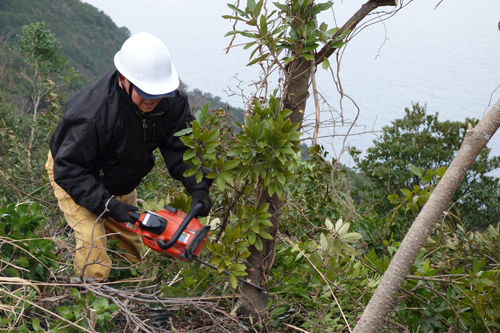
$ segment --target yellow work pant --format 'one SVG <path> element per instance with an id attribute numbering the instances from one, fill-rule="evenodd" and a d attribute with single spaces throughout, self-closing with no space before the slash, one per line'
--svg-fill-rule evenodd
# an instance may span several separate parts
<path id="1" fill-rule="evenodd" d="M 74 231 L 76 240 L 76 250 L 74 262 L 74 269 L 77 277 L 81 276 L 105 281 L 108 277 L 111 269 L 111 260 L 106 252 L 107 246 L 106 242 L 107 238 L 119 240 L 118 247 L 129 252 L 124 257 L 131 262 L 140 262 L 143 245 L 142 238 L 113 220 L 100 218 L 83 207 L 76 204 L 70 196 L 58 185 L 54 182 L 53 167 L 53 158 L 49 150 L 48 160 L 45 166 L 48 172 L 49 178 L 60 208 L 63 212 L 67 222 Z M 114 199 L 136 206 L 136 190 L 126 195 L 120 196 L 115 196 Z"/>

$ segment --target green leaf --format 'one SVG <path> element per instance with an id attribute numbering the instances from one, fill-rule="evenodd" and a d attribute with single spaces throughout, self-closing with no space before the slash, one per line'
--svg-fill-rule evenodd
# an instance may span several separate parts
<path id="1" fill-rule="evenodd" d="M 263 54 L 257 58 L 248 63 L 246 66 L 250 66 L 256 63 L 267 59 L 270 53 L 265 53 Z"/>
<path id="2" fill-rule="evenodd" d="M 222 167 L 222 170 L 226 171 L 231 170 L 235 168 L 239 165 L 240 161 L 238 160 L 232 160 L 225 162 Z"/>
<path id="3" fill-rule="evenodd" d="M 217 266 L 218 264 L 222 262 L 223 258 L 224 257 L 216 255 L 214 256 L 210 259 L 210 263 L 213 265 Z"/>
<path id="4" fill-rule="evenodd" d="M 190 138 L 186 136 L 182 136 L 181 138 L 180 136 L 180 139 L 186 146 L 190 148 L 194 148 L 195 146 L 195 142 Z"/>
<path id="5" fill-rule="evenodd" d="M 107 311 L 114 312 L 114 311 L 118 311 L 119 309 L 119 307 L 115 304 L 111 304 L 107 307 Z"/>
<path id="6" fill-rule="evenodd" d="M 340 236 L 341 237 L 339 238 L 345 242 L 350 243 L 355 242 L 355 241 L 363 238 L 363 236 L 361 234 L 353 232 L 354 233 L 347 233 Z"/>
<path id="7" fill-rule="evenodd" d="M 217 141 L 217 139 L 219 135 L 220 132 L 219 129 L 215 129 L 217 130 L 213 130 L 209 132 L 209 138 L 208 136 L 207 141 Z"/>
<path id="8" fill-rule="evenodd" d="M 37 331 L 40 327 L 40 320 L 37 318 L 35 318 L 32 322 L 31 324 L 34 330 Z"/>
<path id="9" fill-rule="evenodd" d="M 224 36 L 225 37 L 240 33 L 242 32 L 239 31 L 231 31 L 227 32 Z"/>
<path id="10" fill-rule="evenodd" d="M 200 183 L 202 181 L 203 177 L 203 173 L 201 171 L 197 171 L 196 175 L 196 179 L 197 183 Z"/>
<path id="11" fill-rule="evenodd" d="M 331 231 L 334 230 L 334 226 L 332 222 L 331 223 L 330 219 L 325 219 L 325 225 L 327 229 Z"/>
<path id="12" fill-rule="evenodd" d="M 276 191 L 278 186 L 275 182 L 271 182 L 268 187 L 269 195 L 272 196 Z"/>
<path id="13" fill-rule="evenodd" d="M 272 311 L 271 314 L 274 316 L 278 316 L 286 312 L 287 310 L 287 308 L 283 306 L 279 307 Z"/>
<path id="14" fill-rule="evenodd" d="M 225 187 L 226 182 L 224 180 L 219 174 L 215 179 L 215 181 L 217 188 L 221 191 L 223 191 Z"/>
<path id="15" fill-rule="evenodd" d="M 407 165 L 409 166 L 411 172 L 415 175 L 420 177 L 424 176 L 422 175 L 422 171 L 421 169 L 417 167 L 412 164 Z"/>
<path id="16" fill-rule="evenodd" d="M 248 17 L 248 16 L 245 12 L 241 10 L 237 7 L 231 4 L 227 4 L 227 6 L 240 14 L 241 16 L 249 18 Z"/>
<path id="17" fill-rule="evenodd" d="M 199 112 L 196 112 L 195 118 L 198 123 L 204 123 L 206 119 L 206 115 L 208 111 L 210 103 L 211 102 L 206 102 L 203 107 L 202 110 L 197 111 Z"/>
<path id="18" fill-rule="evenodd" d="M 254 10 L 254 14 L 256 17 L 260 15 L 263 4 L 263 0 L 259 0 L 261 1 L 257 2 Z"/>
<path id="19" fill-rule="evenodd" d="M 264 35 L 266 35 L 268 31 L 266 18 L 264 17 L 266 16 L 262 15 L 260 17 L 260 23 L 261 33 Z"/>
<path id="20" fill-rule="evenodd" d="M 79 291 L 75 288 L 71 288 L 70 293 L 74 298 L 78 300 L 79 299 L 81 299 L 81 295 Z"/>
<path id="21" fill-rule="evenodd" d="M 194 139 L 197 140 L 201 137 L 201 128 L 198 122 L 194 120 L 192 126 Z"/>
<path id="22" fill-rule="evenodd" d="M 183 129 L 175 133 L 174 136 L 178 137 L 181 136 L 188 135 L 192 133 L 192 128 L 190 127 Z"/>
<path id="23" fill-rule="evenodd" d="M 310 61 L 314 59 L 313 58 L 310 54 L 305 53 L 307 54 L 302 54 L 302 58 L 303 56 L 306 60 Z"/>
<path id="24" fill-rule="evenodd" d="M 29 266 L 29 261 L 26 257 L 22 256 L 23 257 L 20 257 L 17 261 L 18 264 L 23 267 L 29 267 L 30 265 Z"/>
<path id="25" fill-rule="evenodd" d="M 203 147 L 209 151 L 215 151 L 213 150 L 221 144 L 217 141 L 208 141 L 203 143 Z"/>
<path id="26" fill-rule="evenodd" d="M 262 230 L 261 231 L 260 229 L 259 234 L 262 238 L 272 240 L 273 238 L 271 234 L 266 231 Z"/>
<path id="27" fill-rule="evenodd" d="M 439 175 L 439 176 L 443 176 L 447 169 L 447 167 L 445 166 L 438 168 L 435 173 Z"/>
<path id="28" fill-rule="evenodd" d="M 331 46 L 334 48 L 340 49 L 340 48 L 347 43 L 340 41 L 335 43 Z"/>
<path id="29" fill-rule="evenodd" d="M 330 63 L 328 59 L 328 58 L 325 57 L 322 63 L 322 68 L 326 70 L 330 67 Z"/>
<path id="30" fill-rule="evenodd" d="M 320 235 L 320 245 L 322 250 L 325 251 L 328 249 L 328 239 L 322 232 Z"/>
<path id="31" fill-rule="evenodd" d="M 248 10 L 252 13 L 255 11 L 256 5 L 255 0 L 247 0 L 247 6 Z"/>
<path id="32" fill-rule="evenodd" d="M 183 156 L 183 160 L 186 161 L 190 160 L 191 159 L 196 156 L 196 151 L 194 149 L 190 149 L 186 151 Z"/>
<path id="33" fill-rule="evenodd" d="M 407 197 L 410 197 L 412 195 L 412 191 L 411 193 L 408 189 L 403 189 L 405 188 L 399 190 Z"/>
<path id="34" fill-rule="evenodd" d="M 260 216 L 260 214 L 269 214 L 267 215 L 269 218 L 270 214 L 268 213 L 269 207 L 269 203 L 266 203 L 262 205 L 257 209 L 256 214 Z"/>
<path id="35" fill-rule="evenodd" d="M 255 242 L 256 238 L 256 234 L 254 232 L 250 232 L 248 235 L 248 239 L 249 243 L 253 245 Z M 242 229 L 245 230 L 245 228 Z"/>
<path id="36" fill-rule="evenodd" d="M 482 291 L 484 286 L 480 279 L 479 278 L 476 282 L 476 289 L 480 294 Z"/>
<path id="37" fill-rule="evenodd" d="M 233 273 L 231 273 L 229 277 L 230 278 L 230 282 L 233 289 L 236 289 L 237 287 L 237 283 L 238 281 L 236 275 Z"/>
<path id="38" fill-rule="evenodd" d="M 290 12 L 290 8 L 287 6 L 283 4 L 281 4 L 277 2 L 273 2 L 274 5 L 279 9 L 287 13 Z"/>
<path id="39" fill-rule="evenodd" d="M 255 247 L 258 251 L 262 251 L 263 247 L 263 245 L 262 241 L 260 237 L 256 237 L 254 245 Z"/>
<path id="40" fill-rule="evenodd" d="M 259 234 L 259 223 L 255 222 L 252 222 L 251 225 L 252 230 L 257 234 Z"/>
<path id="41" fill-rule="evenodd" d="M 278 150 L 283 153 L 286 154 L 290 155 L 294 155 L 295 153 L 290 147 L 286 146 L 279 148 Z"/>
<path id="42" fill-rule="evenodd" d="M 247 22 L 246 21 L 246 20 L 240 17 L 236 16 L 226 15 L 221 16 L 225 19 L 231 19 L 243 21 Z"/>
<path id="43" fill-rule="evenodd" d="M 293 55 L 289 57 L 290 58 L 285 59 L 284 63 L 285 65 L 294 60 L 295 58 L 295 56 Z"/>
<path id="44" fill-rule="evenodd" d="M 187 178 L 192 176 L 196 174 L 198 170 L 197 168 L 193 168 L 186 170 L 183 174 L 183 176 Z"/>
<path id="45" fill-rule="evenodd" d="M 234 182 L 233 179 L 229 173 L 225 171 L 223 171 L 220 173 L 220 177 L 224 180 L 224 182 L 231 185 L 232 186 L 234 186 Z"/>
<path id="46" fill-rule="evenodd" d="M 308 11 L 307 16 L 313 16 L 332 7 L 333 6 L 333 2 L 326 2 L 328 3 L 323 3 L 315 5 Z"/>
<path id="47" fill-rule="evenodd" d="M 282 173 L 278 172 L 277 171 L 276 176 L 277 178 L 280 183 L 280 184 L 284 186 L 286 183 L 286 179 L 284 175 Z"/>
<path id="48" fill-rule="evenodd" d="M 304 56 L 304 53 L 308 53 L 316 49 L 319 45 L 320 44 L 314 44 L 310 45 L 307 45 L 301 49 L 303 50 L 301 51 Z M 309 58 L 308 60 L 310 60 Z"/>

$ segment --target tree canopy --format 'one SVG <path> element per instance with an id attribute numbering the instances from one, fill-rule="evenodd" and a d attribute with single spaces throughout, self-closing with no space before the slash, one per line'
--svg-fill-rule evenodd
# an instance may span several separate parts
<path id="1" fill-rule="evenodd" d="M 410 108 L 405 108 L 405 114 L 403 118 L 392 121 L 390 126 L 384 126 L 379 137 L 373 141 L 373 146 L 368 148 L 365 155 L 353 148 L 351 152 L 359 171 L 370 179 L 373 183 L 375 210 L 383 217 L 394 209 L 394 204 L 390 202 L 391 195 L 401 195 L 403 189 L 413 190 L 415 186 L 421 185 L 422 177 L 427 174 L 427 170 L 436 170 L 442 167 L 448 167 L 462 145 L 468 125 L 476 126 L 479 120 L 467 118 L 463 121 L 440 121 L 437 113 L 432 115 L 427 114 L 426 107 L 417 103 Z M 500 156 L 490 156 L 491 148 L 485 148 L 480 154 L 453 197 L 448 210 L 449 221 L 456 223 L 462 223 L 467 229 L 483 229 L 490 224 L 495 224 L 499 221 L 500 205 L 500 199 L 499 178 L 490 175 L 492 171 L 500 167 Z M 423 175 L 419 176 L 411 171 L 410 165 L 423 170 Z M 410 216 L 416 216 L 414 211 Z M 369 189 L 365 186 L 364 190 Z"/>

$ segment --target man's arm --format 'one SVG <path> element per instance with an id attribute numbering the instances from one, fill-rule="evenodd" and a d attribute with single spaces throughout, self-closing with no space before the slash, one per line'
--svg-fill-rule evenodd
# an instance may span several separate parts
<path id="1" fill-rule="evenodd" d="M 200 216 L 208 215 L 211 204 L 210 199 L 208 195 L 210 187 L 213 181 L 205 176 L 199 184 L 196 180 L 196 176 L 184 177 L 183 173 L 191 167 L 183 161 L 183 156 L 188 147 L 186 147 L 179 137 L 172 136 L 177 132 L 188 127 L 190 123 L 194 118 L 191 113 L 187 97 L 183 92 L 178 91 L 173 104 L 174 106 L 172 121 L 173 122 L 169 131 L 169 135 L 160 147 L 161 152 L 171 176 L 175 179 L 181 181 L 186 189 L 193 197 L 193 202 L 202 202 L 207 209 L 200 212 Z"/>
<path id="2" fill-rule="evenodd" d="M 68 117 L 61 120 L 51 140 L 50 146 L 54 161 L 54 179 L 57 184 L 66 191 L 77 204 L 87 209 L 94 214 L 99 215 L 104 211 L 105 205 L 110 196 L 109 192 L 104 188 L 102 183 L 97 181 L 91 173 L 92 168 L 92 164 L 95 159 L 98 149 L 97 144 L 97 130 L 94 119 L 79 117 Z"/>

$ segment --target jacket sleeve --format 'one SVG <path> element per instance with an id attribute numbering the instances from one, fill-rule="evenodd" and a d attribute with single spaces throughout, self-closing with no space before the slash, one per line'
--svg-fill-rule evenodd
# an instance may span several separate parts
<path id="1" fill-rule="evenodd" d="M 173 105 L 172 115 L 171 120 L 171 124 L 168 135 L 160 146 L 160 150 L 170 174 L 175 180 L 180 180 L 188 192 L 192 194 L 196 190 L 200 189 L 204 190 L 208 193 L 213 180 L 209 179 L 205 175 L 200 183 L 197 183 L 195 176 L 184 178 L 183 173 L 191 167 L 183 161 L 183 156 L 188 147 L 186 147 L 179 137 L 172 135 L 177 132 L 190 126 L 190 123 L 194 118 L 191 112 L 187 97 L 182 91 L 177 91 Z"/>
<path id="2" fill-rule="evenodd" d="M 74 117 L 63 117 L 56 130 L 51 140 L 51 150 L 54 161 L 54 181 L 71 196 L 75 203 L 87 209 L 94 214 L 99 215 L 104 211 L 106 202 L 110 198 L 110 194 L 96 178 L 91 174 L 92 166 L 98 151 L 98 138 L 100 135 L 95 119 L 84 117 L 72 116 Z"/>

